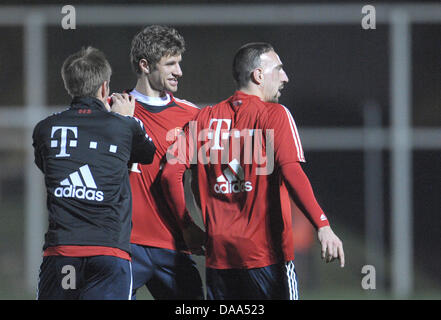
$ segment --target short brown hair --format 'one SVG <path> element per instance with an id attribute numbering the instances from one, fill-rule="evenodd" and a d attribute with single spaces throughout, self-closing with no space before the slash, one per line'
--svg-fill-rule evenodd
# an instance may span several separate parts
<path id="1" fill-rule="evenodd" d="M 100 50 L 89 46 L 69 56 L 64 62 L 61 70 L 61 74 L 63 79 L 65 88 L 72 97 L 86 97 L 88 96 L 95 97 L 98 90 L 104 81 L 110 81 L 110 79 L 112 72 L 110 65 L 105 56 Z"/>
<path id="2" fill-rule="evenodd" d="M 267 43 L 261 42 L 255 42 L 246 44 L 240 48 L 237 52 L 234 57 L 233 64 L 233 77 L 239 89 L 240 88 L 245 87 L 251 79 L 251 74 L 253 70 L 259 67 L 261 62 L 260 57 L 261 55 L 270 51 L 274 51 L 273 46 Z"/>
<path id="3" fill-rule="evenodd" d="M 183 37 L 179 34 L 177 30 L 169 26 L 157 25 L 152 25 L 146 27 L 134 36 L 131 46 L 130 57 L 132 67 L 135 73 L 142 74 L 139 65 L 140 60 L 145 59 L 153 69 L 163 56 L 173 56 L 184 53 L 185 49 L 185 42 Z"/>

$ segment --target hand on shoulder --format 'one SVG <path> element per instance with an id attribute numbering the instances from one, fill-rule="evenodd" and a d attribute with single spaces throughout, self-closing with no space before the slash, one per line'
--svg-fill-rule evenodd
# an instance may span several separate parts
<path id="1" fill-rule="evenodd" d="M 112 100 L 111 111 L 125 116 L 133 116 L 135 108 L 135 98 L 132 96 L 126 93 L 121 94 L 117 93 L 113 93 L 111 97 Z"/>

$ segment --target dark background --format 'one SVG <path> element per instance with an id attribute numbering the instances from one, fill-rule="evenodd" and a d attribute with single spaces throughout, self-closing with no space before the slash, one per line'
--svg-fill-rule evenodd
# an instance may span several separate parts
<path id="1" fill-rule="evenodd" d="M 310 127 L 363 127 L 363 104 L 372 101 L 380 105 L 384 129 L 390 124 L 389 25 L 377 24 L 377 30 L 364 30 L 358 25 L 339 25 L 253 26 L 176 26 L 185 39 L 187 48 L 183 58 L 182 67 L 184 75 L 176 96 L 200 104 L 217 102 L 230 96 L 234 89 L 231 73 L 231 65 L 234 52 L 246 42 L 263 41 L 272 43 L 281 58 L 290 81 L 285 87 L 280 102 L 292 111 L 302 137 L 302 129 Z M 304 144 L 307 163 L 304 168 L 311 181 L 317 197 L 345 244 L 348 258 L 348 278 L 336 273 L 335 280 L 328 278 L 327 267 L 315 266 L 318 282 L 333 288 L 347 286 L 359 289 L 361 265 L 367 264 L 364 254 L 364 167 L 362 150 L 344 151 L 340 150 L 312 151 Z M 413 151 L 413 233 L 415 277 L 415 293 L 437 292 L 441 284 L 441 237 L 441 201 L 440 197 L 441 181 L 440 150 L 426 150 Z M 134 86 L 136 79 L 131 70 L 128 54 L 132 37 L 142 26 L 99 27 L 79 25 L 76 30 L 64 30 L 59 26 L 47 26 L 47 101 L 50 106 L 67 106 L 70 101 L 62 83 L 60 72 L 61 64 L 66 57 L 83 46 L 91 45 L 104 51 L 113 67 L 111 91 L 121 91 Z M 0 148 L 0 162 L 4 168 L 9 168 L 14 174 L 0 174 L 1 225 L 0 248 L 0 290 L 6 287 L 9 293 L 0 293 L 0 297 L 11 298 L 11 293 L 23 289 L 23 165 L 23 150 L 8 151 Z M 441 128 L 441 24 L 413 24 L 412 29 L 412 120 L 412 127 Z M 19 27 L 0 26 L 0 106 L 13 106 L 24 109 L 23 29 Z M 389 267 L 390 249 L 390 156 L 388 150 L 383 150 L 384 191 L 384 211 L 386 258 Z M 0 1 L 0 11 L 2 4 L 26 6 L 36 1 Z M 167 3 L 229 3 L 233 1 L 167 1 Z M 159 1 L 131 1 L 130 3 L 165 4 Z M 316 284 L 305 288 L 312 294 L 321 286 Z M 40 4 L 59 4 L 59 1 L 39 1 Z M 236 3 L 261 3 L 266 1 L 234 1 Z M 386 289 L 390 288 L 390 275 L 388 270 Z M 334 277 L 337 268 L 333 266 L 330 278 Z M 17 292 L 12 297 L 28 297 Z M 87 1 L 91 4 L 102 4 L 102 1 Z M 358 1 L 340 1 L 340 3 L 361 3 Z M 120 1 L 106 1 L 105 3 L 127 3 Z M 71 0 L 68 4 L 85 3 Z M 294 3 L 286 0 L 279 3 Z"/>

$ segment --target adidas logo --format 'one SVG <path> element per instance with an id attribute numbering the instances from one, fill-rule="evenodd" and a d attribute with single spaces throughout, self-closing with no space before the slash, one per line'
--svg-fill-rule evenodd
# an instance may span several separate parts
<path id="1" fill-rule="evenodd" d="M 232 193 L 249 192 L 253 189 L 251 181 L 244 181 L 244 174 L 243 169 L 240 165 L 240 163 L 235 159 L 228 163 L 228 167 L 223 171 L 223 175 L 217 177 L 216 182 L 217 182 L 214 186 L 214 191 L 217 193 L 228 194 Z"/>
<path id="2" fill-rule="evenodd" d="M 320 220 L 323 221 L 327 220 L 326 216 L 323 214 L 320 216 Z"/>
<path id="3" fill-rule="evenodd" d="M 60 187 L 57 187 L 54 192 L 54 195 L 59 198 L 70 198 L 85 199 L 95 201 L 103 201 L 104 197 L 103 191 L 97 190 L 97 187 L 88 165 L 83 165 L 85 166 L 80 167 L 78 171 L 71 173 L 68 178 L 65 179 L 60 182 Z"/>

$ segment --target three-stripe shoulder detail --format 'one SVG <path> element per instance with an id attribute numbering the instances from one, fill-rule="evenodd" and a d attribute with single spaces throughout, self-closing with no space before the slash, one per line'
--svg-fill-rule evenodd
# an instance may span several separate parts
<path id="1" fill-rule="evenodd" d="M 299 134 L 294 120 L 288 108 L 287 109 L 284 105 L 280 105 L 283 107 L 289 122 L 291 131 L 292 133 L 297 153 L 298 159 L 303 162 L 305 162 L 305 159 L 303 150 Z"/>
<path id="2" fill-rule="evenodd" d="M 198 106 L 186 100 L 182 99 L 181 99 L 174 97 L 175 101 L 179 103 L 185 104 L 187 106 L 192 107 L 197 109 L 201 109 Z"/>

